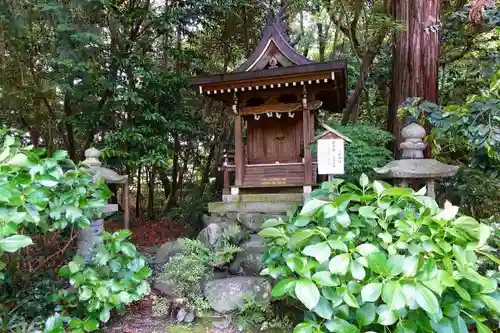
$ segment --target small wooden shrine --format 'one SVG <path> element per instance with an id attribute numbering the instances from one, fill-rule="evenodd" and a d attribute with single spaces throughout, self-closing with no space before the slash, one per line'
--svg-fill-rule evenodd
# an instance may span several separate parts
<path id="1" fill-rule="evenodd" d="M 226 196 L 244 194 L 280 193 L 287 192 L 309 193 L 317 182 L 317 167 L 316 158 L 312 156 L 309 146 L 316 134 L 317 123 L 317 113 L 320 108 L 328 112 L 340 112 L 345 107 L 347 74 L 345 61 L 339 61 L 316 63 L 299 54 L 291 44 L 282 12 L 275 14 L 271 12 L 259 42 L 254 51 L 244 63 L 233 72 L 225 74 L 194 78 L 191 83 L 201 93 L 225 104 L 229 113 L 234 117 L 235 150 L 226 154 L 223 167 L 224 173 L 224 192 Z"/>

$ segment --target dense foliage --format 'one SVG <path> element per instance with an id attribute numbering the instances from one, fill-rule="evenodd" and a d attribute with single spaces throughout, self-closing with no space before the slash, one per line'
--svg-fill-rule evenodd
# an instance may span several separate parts
<path id="1" fill-rule="evenodd" d="M 439 209 L 435 201 L 425 195 L 425 189 L 418 192 L 405 188 L 394 188 L 376 181 L 372 183 L 362 174 L 359 185 L 338 180 L 323 184 L 322 188 L 313 193 L 300 212 L 288 222 L 275 219 L 266 221 L 260 234 L 268 240 L 268 251 L 263 260 L 267 266 L 264 272 L 279 281 L 273 289 L 273 297 L 296 297 L 305 307 L 304 321 L 295 328 L 295 333 L 316 332 L 380 332 L 387 329 L 396 332 L 468 332 L 468 324 L 474 324 L 479 332 L 492 332 L 486 325 L 498 322 L 500 311 L 500 292 L 498 288 L 498 271 L 496 276 L 486 276 L 478 273 L 478 258 L 487 258 L 499 264 L 500 260 L 489 253 L 488 241 L 492 229 L 468 216 L 458 214 L 459 207 L 447 203 L 443 209 Z"/>
<path id="2" fill-rule="evenodd" d="M 95 184 L 90 175 L 79 170 L 77 166 L 67 158 L 66 151 L 58 151 L 51 157 L 45 157 L 45 150 L 29 146 L 25 147 L 21 146 L 18 131 L 3 129 L 1 133 L 3 144 L 0 159 L 0 255 L 7 253 L 11 264 L 15 266 L 15 259 L 19 250 L 33 244 L 32 236 L 47 232 L 59 231 L 68 228 L 80 229 L 89 227 L 91 219 L 100 216 L 100 211 L 105 204 L 108 197 L 109 191 L 103 183 Z M 0 261 L 0 278 L 9 281 L 15 280 L 14 276 L 5 276 L 4 269 L 8 265 Z"/>
<path id="3" fill-rule="evenodd" d="M 235 244 L 234 237 L 235 233 L 228 232 L 222 235 L 216 243 L 212 246 L 208 247 L 198 240 L 184 239 L 180 240 L 182 245 L 182 250 L 170 258 L 164 267 L 159 280 L 173 287 L 173 291 L 177 297 L 185 299 L 186 307 L 190 310 L 197 314 L 206 312 L 209 308 L 207 301 L 203 297 L 202 289 L 203 283 L 207 281 L 213 276 L 214 268 L 223 266 L 231 261 L 234 255 L 243 250 Z M 234 232 L 239 233 L 239 229 Z"/>
<path id="4" fill-rule="evenodd" d="M 360 125 L 342 126 L 338 125 L 333 127 L 353 141 L 346 144 L 345 155 L 345 164 L 346 174 L 353 179 L 359 177 L 362 173 L 369 174 L 373 173 L 373 168 L 381 167 L 388 163 L 392 158 L 392 152 L 387 149 L 393 138 L 391 133 L 384 131 L 372 126 L 364 125 Z"/>
<path id="5" fill-rule="evenodd" d="M 90 227 L 90 220 L 100 217 L 102 208 L 107 202 L 109 191 L 103 182 L 95 183 L 90 174 L 81 170 L 68 158 L 65 151 L 55 152 L 52 157 L 46 157 L 43 149 L 21 145 L 18 131 L 2 129 L 3 146 L 0 161 L 0 213 L 0 287 L 2 291 L 0 307 L 2 314 L 1 328 L 7 332 L 17 329 L 40 330 L 46 316 L 54 314 L 45 323 L 45 332 L 89 332 L 97 330 L 101 324 L 108 321 L 112 310 L 125 310 L 124 306 L 145 296 L 149 291 L 147 279 L 151 273 L 143 257 L 139 256 L 133 244 L 126 241 L 131 232 L 123 230 L 112 234 L 104 233 L 94 252 L 91 262 L 85 262 L 82 256 L 77 255 L 59 270 L 59 280 L 52 273 L 54 268 L 46 267 L 54 260 L 64 260 L 79 232 Z M 41 240 L 50 236 L 54 239 L 58 235 L 65 239 L 62 247 L 45 257 L 44 253 L 49 247 L 40 246 Z M 29 290 L 21 289 L 31 285 Z"/>

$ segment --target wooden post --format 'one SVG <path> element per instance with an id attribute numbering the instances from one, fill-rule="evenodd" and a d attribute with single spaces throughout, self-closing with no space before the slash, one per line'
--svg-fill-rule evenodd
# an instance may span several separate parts
<path id="1" fill-rule="evenodd" d="M 305 171 L 304 182 L 307 186 L 312 184 L 312 157 L 309 145 L 311 141 L 310 127 L 309 122 L 310 124 L 310 111 L 308 107 L 307 92 L 306 88 L 304 85 L 303 93 L 303 97 L 302 101 L 303 103 L 303 129 L 304 151 L 304 169 Z"/>
<path id="2" fill-rule="evenodd" d="M 244 169 L 243 162 L 243 144 L 242 139 L 243 141 L 242 134 L 242 119 L 240 114 L 236 114 L 234 122 L 235 130 L 235 186 L 241 186 L 243 181 L 243 173 Z"/>

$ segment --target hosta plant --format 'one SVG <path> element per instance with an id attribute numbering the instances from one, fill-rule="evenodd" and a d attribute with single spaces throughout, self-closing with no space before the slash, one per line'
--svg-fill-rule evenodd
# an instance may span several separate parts
<path id="1" fill-rule="evenodd" d="M 500 293 L 495 279 L 477 273 L 478 258 L 482 257 L 499 262 L 490 252 L 486 244 L 490 235 L 490 228 L 471 217 L 458 214 L 459 208 L 448 203 L 441 210 L 434 200 L 424 195 L 426 189 L 416 192 L 407 188 L 394 188 L 377 181 L 371 182 L 363 174 L 358 185 L 337 180 L 323 184 L 321 189 L 313 193 L 298 214 L 290 214 L 289 221 L 272 219 L 265 222 L 259 235 L 267 239 L 267 252 L 263 257 L 266 267 L 262 273 L 278 280 L 272 292 L 273 297 L 293 297 L 302 303 L 305 313 L 304 320 L 295 329 L 295 333 L 330 332 L 340 333 L 379 332 L 413 333 L 422 332 L 444 332 L 467 333 L 469 327 L 476 326 L 478 332 L 491 332 L 487 326 L 498 322 L 500 312 Z"/>

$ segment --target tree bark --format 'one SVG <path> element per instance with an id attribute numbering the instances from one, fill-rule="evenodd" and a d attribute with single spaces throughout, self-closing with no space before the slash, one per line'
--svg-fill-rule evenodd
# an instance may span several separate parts
<path id="1" fill-rule="evenodd" d="M 138 167 L 137 176 L 137 182 L 136 201 L 136 218 L 138 218 L 140 217 L 141 209 L 141 197 L 142 193 L 141 188 L 141 166 Z"/>
<path id="2" fill-rule="evenodd" d="M 397 117 L 397 110 L 407 97 L 420 97 L 433 102 L 438 103 L 438 78 L 439 56 L 439 33 L 431 31 L 427 28 L 439 21 L 440 13 L 440 0 L 394 0 L 392 10 L 394 19 L 404 23 L 404 30 L 397 34 L 393 49 L 392 87 L 387 119 L 387 129 L 393 133 L 396 137 L 394 149 L 397 155 L 399 150 L 401 123 Z"/>
<path id="3" fill-rule="evenodd" d="M 155 193 L 155 189 L 156 173 L 157 169 L 156 166 L 152 166 L 149 177 L 148 188 L 148 217 L 151 219 L 155 219 L 154 205 Z"/>

